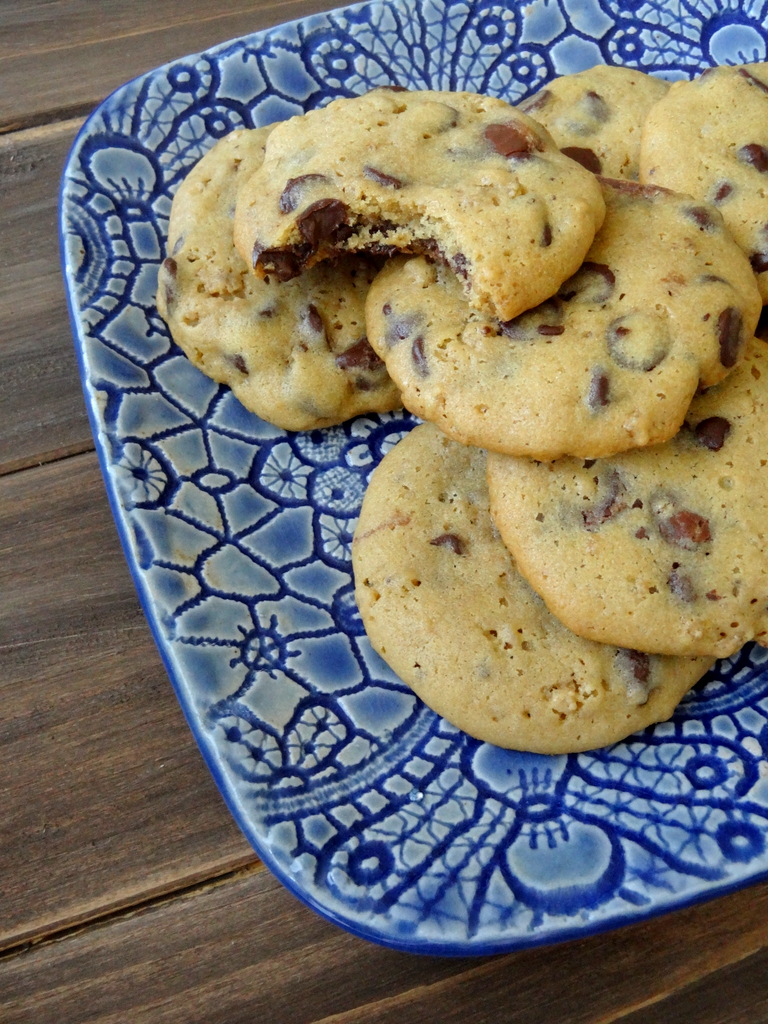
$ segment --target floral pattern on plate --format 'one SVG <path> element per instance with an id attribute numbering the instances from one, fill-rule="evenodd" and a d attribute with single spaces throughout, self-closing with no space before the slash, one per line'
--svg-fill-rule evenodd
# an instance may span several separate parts
<path id="1" fill-rule="evenodd" d="M 672 720 L 608 749 L 565 758 L 513 753 L 473 741 L 426 709 L 371 650 L 354 603 L 349 545 L 368 476 L 387 450 L 414 424 L 406 415 L 366 416 L 329 430 L 287 435 L 246 412 L 229 392 L 202 376 L 175 348 L 153 305 L 172 195 L 187 171 L 215 140 L 236 127 L 261 125 L 382 84 L 488 92 L 516 102 L 551 78 L 601 62 L 629 64 L 669 78 L 690 77 L 709 64 L 761 60 L 766 56 L 768 0 L 690 5 L 659 0 L 539 0 L 502 4 L 479 0 L 377 0 L 262 32 L 170 64 L 121 87 L 89 117 L 75 144 L 62 178 L 61 229 L 64 270 L 84 387 L 108 490 L 132 571 L 174 685 L 206 759 L 237 820 L 265 861 L 300 898 L 343 927 L 381 943 L 426 953 L 488 953 L 590 933 L 725 891 L 768 874 L 768 652 L 752 646 L 717 667 L 683 703 Z"/>

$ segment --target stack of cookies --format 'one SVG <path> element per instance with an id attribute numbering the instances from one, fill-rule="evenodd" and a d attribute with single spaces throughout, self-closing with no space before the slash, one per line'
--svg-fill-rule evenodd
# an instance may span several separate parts
<path id="1" fill-rule="evenodd" d="M 765 345 L 754 337 L 768 289 L 768 127 L 768 64 L 713 69 L 692 82 L 665 83 L 629 69 L 602 67 L 556 80 L 518 108 L 484 95 L 380 89 L 262 129 L 235 132 L 218 143 L 186 178 L 174 201 L 157 303 L 177 342 L 204 372 L 230 386 L 247 407 L 286 430 L 323 427 L 362 412 L 406 407 L 425 421 L 394 448 L 373 473 L 352 546 L 357 599 L 372 645 L 428 705 L 470 734 L 498 745 L 545 753 L 573 752 L 605 745 L 666 717 L 714 661 L 753 639 L 766 643 L 768 621 L 768 367 Z"/>

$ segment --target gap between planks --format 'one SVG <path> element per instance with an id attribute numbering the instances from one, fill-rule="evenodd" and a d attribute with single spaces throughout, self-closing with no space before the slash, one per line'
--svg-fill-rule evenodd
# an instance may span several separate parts
<path id="1" fill-rule="evenodd" d="M 296 8 L 296 0 L 277 0 L 272 3 L 260 3 L 256 9 L 252 3 L 235 9 L 228 7 L 226 11 L 221 11 L 206 17 L 197 15 L 175 21 L 172 26 L 160 23 L 147 25 L 132 31 L 124 31 L 109 37 L 101 37 L 94 39 L 82 39 L 75 42 L 66 41 L 56 45 L 45 45 L 26 51 L 22 54 L 9 54 L 0 58 L 0 71 L 3 61 L 10 60 L 17 56 L 31 56 L 38 57 L 76 48 L 102 45 L 106 40 L 112 45 L 117 45 L 123 40 L 151 34 L 160 31 L 177 30 L 186 25 L 203 25 L 240 15 L 263 14 L 273 10 L 277 12 L 283 7 Z"/>
<path id="2" fill-rule="evenodd" d="M 173 33 L 189 40 L 182 50 L 204 51 L 234 38 L 271 28 L 301 18 L 334 10 L 340 4 L 335 0 L 274 0 L 270 2 L 244 5 L 202 16 L 198 13 L 182 18 L 170 25 L 162 22 L 116 33 L 115 35 L 54 45 L 43 45 L 35 49 L 0 57 L 0 74 L 6 72 L 12 88 L 14 77 L 24 79 L 27 63 L 38 63 L 47 56 L 67 65 L 76 54 L 75 65 L 99 65 L 99 60 L 88 55 L 100 54 L 106 43 L 111 49 L 122 44 L 130 48 L 136 41 L 147 40 L 148 66 L 132 68 L 124 73 L 127 79 L 160 66 L 171 60 L 187 56 L 186 52 L 175 53 L 166 46 L 155 47 L 151 41 Z M 11 108 L 0 114 L 0 138 L 34 127 L 91 112 L 121 82 L 108 79 L 103 88 L 97 88 L 93 94 L 56 107 L 50 97 L 47 101 L 41 98 L 37 107 L 20 114 Z"/>
<path id="3" fill-rule="evenodd" d="M 14 460 L 10 460 L 0 465 L 0 479 L 25 470 L 39 468 L 60 461 L 95 452 L 95 447 L 92 440 L 84 441 L 70 445 Z"/>
<path id="4" fill-rule="evenodd" d="M 206 877 L 169 890 L 156 892 L 135 902 L 94 914 L 59 927 L 54 926 L 50 932 L 33 939 L 22 940 L 0 950 L 0 966 L 12 959 L 54 943 L 60 942 L 94 929 L 108 927 L 116 922 L 128 920 L 150 908 L 157 908 L 178 901 L 189 900 L 229 884 L 266 871 L 265 865 L 253 854 L 255 859 L 216 875 Z"/>
<path id="5" fill-rule="evenodd" d="M 416 985 L 396 994 L 336 1013 L 313 1019 L 312 1024 L 359 1024 L 363 1021 L 385 1024 L 398 1020 L 403 1024 L 410 1024 L 414 1021 L 432 1019 L 423 1017 L 425 1007 L 435 1005 L 443 1007 L 453 1002 L 460 1005 L 461 995 L 455 1000 L 449 998 L 450 990 L 468 984 L 474 987 L 482 985 L 484 977 L 493 985 L 500 970 L 499 964 L 509 956 L 514 957 L 535 954 L 536 950 L 524 950 L 481 962 L 475 967 L 470 967 L 458 973 L 427 984 Z M 764 948 L 758 945 L 723 963 L 714 965 L 695 978 L 675 984 L 681 980 L 673 975 L 661 990 L 646 998 L 591 1016 L 588 1005 L 579 1013 L 578 1021 L 585 1024 L 642 1024 L 644 1011 L 652 1007 L 662 1007 L 666 1001 L 683 998 L 710 978 L 760 954 Z M 520 1005 L 509 1008 L 514 1017 L 504 1018 L 524 1023 L 518 1011 L 525 1012 Z M 674 1004 L 670 1003 L 669 1021 L 678 1021 L 679 1017 Z M 555 945 L 555 954 L 559 947 Z"/>
<path id="6" fill-rule="evenodd" d="M 37 143 L 40 139 L 55 133 L 71 133 L 73 139 L 86 120 L 87 114 L 91 112 L 93 106 L 88 106 L 87 110 L 81 113 L 73 113 L 69 116 L 52 121 L 48 120 L 30 125 L 21 125 L 11 128 L 0 126 L 0 151 Z"/>

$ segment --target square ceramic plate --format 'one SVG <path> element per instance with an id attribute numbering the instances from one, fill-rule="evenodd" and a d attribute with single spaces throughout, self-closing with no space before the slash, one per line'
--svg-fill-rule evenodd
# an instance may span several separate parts
<path id="1" fill-rule="evenodd" d="M 549 757 L 510 753 L 472 740 L 423 707 L 370 649 L 354 603 L 349 544 L 368 476 L 383 454 L 411 424 L 406 416 L 363 417 L 331 430 L 288 435 L 249 415 L 228 392 L 202 376 L 175 348 L 153 304 L 172 195 L 186 172 L 217 138 L 236 127 L 261 125 L 381 84 L 488 92 L 516 102 L 555 76 L 603 62 L 629 64 L 669 78 L 692 76 L 708 64 L 766 60 L 768 0 L 689 4 L 659 0 L 545 0 L 502 5 L 485 0 L 392 0 L 364 4 L 262 32 L 167 65 L 119 89 L 92 114 L 77 139 L 62 178 L 61 227 L 64 270 L 85 393 L 112 507 L 141 598 L 183 709 L 207 762 L 238 823 L 271 870 L 306 903 L 353 933 L 394 947 L 433 954 L 489 953 L 584 935 L 715 895 L 768 875 L 768 651 L 752 647 L 714 670 L 666 723 L 595 754 Z"/>

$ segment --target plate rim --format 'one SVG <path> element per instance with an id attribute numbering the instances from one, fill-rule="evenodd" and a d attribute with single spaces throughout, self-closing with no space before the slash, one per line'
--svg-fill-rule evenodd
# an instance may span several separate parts
<path id="1" fill-rule="evenodd" d="M 768 880 L 768 852 L 763 868 L 746 876 L 708 884 L 708 888 L 658 901 L 645 908 L 635 906 L 625 913 L 615 913 L 597 921 L 580 919 L 577 923 L 548 930 L 545 934 L 515 932 L 496 939 L 440 940 L 429 938 L 412 939 L 382 932 L 350 915 L 346 916 L 319 901 L 290 875 L 243 813 L 242 805 L 205 729 L 205 723 L 188 700 L 179 667 L 174 662 L 155 607 L 148 581 L 139 568 L 127 514 L 120 501 L 113 465 L 108 458 L 108 447 L 97 401 L 97 389 L 91 385 L 85 351 L 87 335 L 76 307 L 76 296 L 66 241 L 65 202 L 71 171 L 84 138 L 93 132 L 95 123 L 115 99 L 139 84 L 151 81 L 174 66 L 209 58 L 240 44 L 259 46 L 270 34 L 343 14 L 392 5 L 392 0 L 364 0 L 348 5 L 342 4 L 219 42 L 208 48 L 174 58 L 137 75 L 116 87 L 92 109 L 78 130 L 66 156 L 59 181 L 57 219 L 59 253 L 67 310 L 89 424 L 110 510 L 124 556 L 145 619 L 183 715 L 208 770 L 235 823 L 263 864 L 295 898 L 328 922 L 357 937 L 389 949 L 425 956 L 456 957 L 482 957 L 526 950 L 591 937 L 705 903 Z M 508 0 L 507 7 L 525 9 L 528 0 Z M 396 6 L 407 7 L 412 0 L 395 0 Z M 623 0 L 608 0 L 614 6 Z"/>

